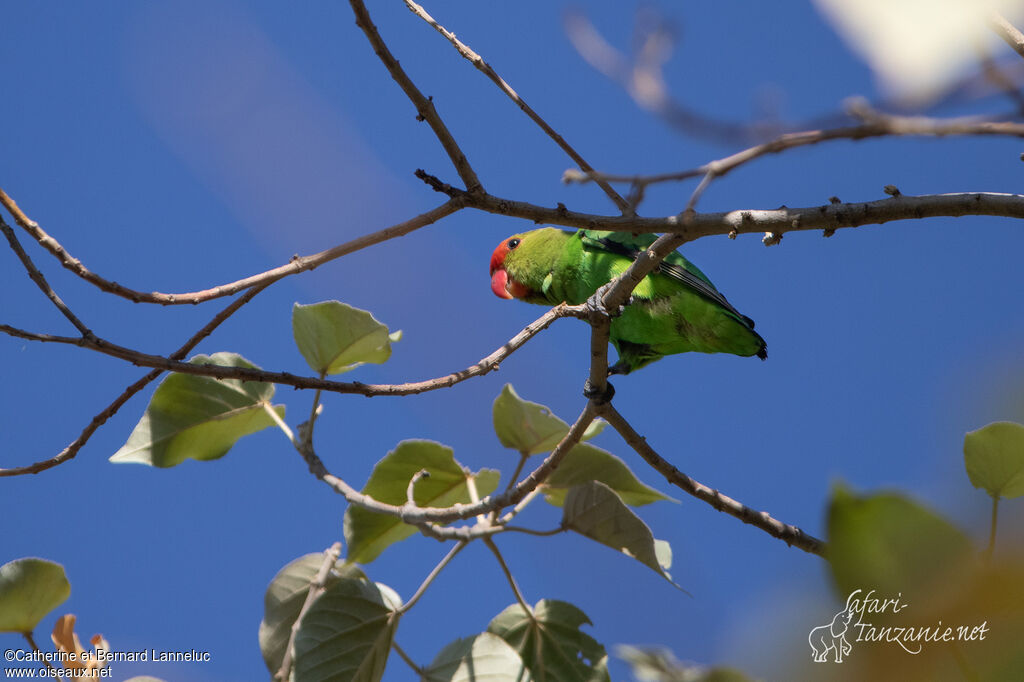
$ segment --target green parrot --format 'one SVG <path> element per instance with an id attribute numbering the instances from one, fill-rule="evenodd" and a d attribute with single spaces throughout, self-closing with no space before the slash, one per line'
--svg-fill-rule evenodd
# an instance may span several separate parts
<path id="1" fill-rule="evenodd" d="M 610 339 L 619 356 L 618 362 L 609 369 L 609 374 L 627 374 L 667 355 L 693 351 L 708 353 L 721 352 L 767 359 L 766 343 L 754 330 L 754 322 L 736 310 L 698 268 L 677 252 L 673 252 L 634 289 L 630 303 L 610 324 Z M 655 235 L 583 230 L 573 232 L 547 227 L 511 236 L 500 243 L 493 253 L 490 263 L 491 289 L 499 298 L 516 298 L 532 303 L 547 305 L 583 303 L 601 287 L 620 274 L 655 241 Z"/>

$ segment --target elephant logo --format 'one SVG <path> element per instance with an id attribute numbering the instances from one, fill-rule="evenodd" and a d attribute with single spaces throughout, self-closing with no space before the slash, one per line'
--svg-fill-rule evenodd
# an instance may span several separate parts
<path id="1" fill-rule="evenodd" d="M 816 627 L 810 631 L 808 640 L 813 653 L 813 661 L 818 662 L 826 662 L 829 651 L 834 651 L 834 662 L 839 663 L 843 662 L 843 657 L 850 654 L 852 647 L 846 638 L 846 633 L 854 614 L 854 612 L 849 603 L 853 595 L 851 594 L 844 609 L 837 613 L 830 624 Z"/>

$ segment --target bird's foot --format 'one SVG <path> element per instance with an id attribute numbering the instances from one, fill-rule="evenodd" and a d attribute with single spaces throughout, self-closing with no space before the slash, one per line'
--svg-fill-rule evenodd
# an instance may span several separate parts
<path id="1" fill-rule="evenodd" d="M 612 287 L 612 283 L 610 282 L 598 288 L 592 296 L 587 299 L 586 305 L 592 316 L 596 315 L 601 317 L 612 318 L 620 316 L 625 309 L 624 305 L 617 306 L 615 310 L 609 311 L 604 304 L 603 300 L 605 296 Z"/>
<path id="2" fill-rule="evenodd" d="M 599 404 L 605 404 L 611 401 L 615 393 L 615 389 L 611 383 L 605 382 L 604 390 L 599 390 L 593 386 L 589 378 L 585 382 L 583 394 L 587 399 L 592 400 Z"/>

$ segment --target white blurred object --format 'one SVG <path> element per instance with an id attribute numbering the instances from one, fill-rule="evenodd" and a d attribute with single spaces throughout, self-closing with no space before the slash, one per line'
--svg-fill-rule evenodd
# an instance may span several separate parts
<path id="1" fill-rule="evenodd" d="M 872 68 L 889 94 L 910 103 L 922 104 L 937 96 L 958 77 L 977 63 L 982 50 L 999 40 L 989 26 L 989 18 L 996 12 L 1015 24 L 1024 17 L 1024 0 L 813 0 L 819 9 Z"/>

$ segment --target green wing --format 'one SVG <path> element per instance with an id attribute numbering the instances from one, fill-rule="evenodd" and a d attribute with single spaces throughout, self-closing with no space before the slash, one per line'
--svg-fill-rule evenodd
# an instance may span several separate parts
<path id="1" fill-rule="evenodd" d="M 715 287 L 702 271 L 676 251 L 666 257 L 658 266 L 658 272 L 678 282 L 695 293 L 735 315 L 753 330 L 754 321 L 739 313 Z M 585 248 L 592 251 L 599 251 L 623 257 L 633 261 L 656 240 L 656 236 L 649 234 L 635 234 L 628 232 L 608 232 L 592 230 L 582 230 L 582 241 Z"/>

